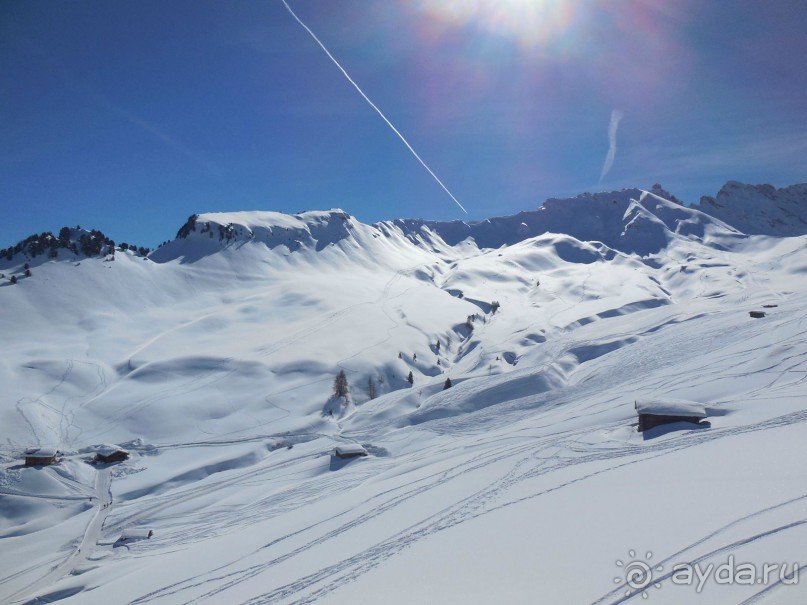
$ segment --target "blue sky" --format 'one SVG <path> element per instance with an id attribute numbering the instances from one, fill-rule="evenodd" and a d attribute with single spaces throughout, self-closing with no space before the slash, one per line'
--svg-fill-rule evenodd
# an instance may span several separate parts
<path id="1" fill-rule="evenodd" d="M 683 0 L 289 0 L 289 4 L 469 212 L 465 215 L 278 1 L 74 1 L 3 0 L 0 11 L 0 246 L 10 245 L 28 234 L 74 224 L 101 229 L 116 240 L 152 246 L 172 237 L 188 215 L 196 212 L 263 209 L 289 212 L 340 207 L 366 222 L 403 217 L 476 220 L 536 208 L 546 197 L 566 197 L 585 191 L 660 184 L 689 204 L 717 191 L 727 179 L 783 186 L 807 180 L 807 5 L 801 0 L 709 2 Z M 599 182 L 609 145 L 609 123 L 614 110 L 621 112 L 612 167 Z"/>

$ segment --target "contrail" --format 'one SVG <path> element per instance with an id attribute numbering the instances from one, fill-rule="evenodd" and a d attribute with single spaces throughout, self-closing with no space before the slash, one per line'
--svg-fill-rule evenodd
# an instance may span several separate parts
<path id="1" fill-rule="evenodd" d="M 602 170 L 600 178 L 600 184 L 610 170 L 614 162 L 617 149 L 617 132 L 619 124 L 624 115 L 621 111 L 614 109 L 612 112 L 610 120 L 608 133 L 609 141 L 609 147 L 605 161 Z"/>
<path id="2" fill-rule="evenodd" d="M 322 49 L 330 59 L 340 70 L 347 79 L 367 102 L 380 116 L 392 130 L 402 141 L 414 156 L 458 206 L 467 214 L 468 212 L 437 176 L 417 153 L 405 138 L 382 112 L 368 97 L 313 32 L 294 12 L 285 0 L 281 0 L 287 10 L 293 17 L 308 33 Z"/>

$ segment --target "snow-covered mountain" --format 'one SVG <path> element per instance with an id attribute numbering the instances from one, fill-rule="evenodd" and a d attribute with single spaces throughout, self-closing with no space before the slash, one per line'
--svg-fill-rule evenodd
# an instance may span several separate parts
<path id="1" fill-rule="evenodd" d="M 802 235 L 807 233 L 807 183 L 800 184 L 778 189 L 770 185 L 749 185 L 731 181 L 721 188 L 716 197 L 704 196 L 694 208 L 718 218 L 735 227 L 744 233 L 780 236 Z"/>
<path id="2" fill-rule="evenodd" d="M 0 335 L 0 438 L 0 595 L 2 602 L 124 603 L 486 603 L 620 603 L 649 596 L 657 603 L 805 602 L 805 588 L 775 574 L 757 581 L 684 586 L 671 574 L 676 563 L 722 565 L 731 555 L 737 562 L 805 564 L 802 546 L 807 536 L 803 471 L 807 357 L 807 237 L 750 236 L 735 224 L 683 206 L 659 187 L 548 201 L 538 210 L 476 223 L 399 220 L 366 225 L 338 209 L 287 215 L 268 211 L 192 215 L 173 240 L 145 257 L 129 249 L 86 256 L 59 245 L 55 258 L 22 248 L 0 258 Z M 637 433 L 634 400 L 661 397 L 700 402 L 710 425 L 674 425 Z M 61 461 L 54 466 L 23 467 L 26 448 L 60 449 Z M 91 465 L 93 454 L 119 444 L 131 454 L 123 463 Z M 370 455 L 345 461 L 330 455 L 337 444 L 360 443 Z M 649 564 L 653 583 L 628 583 L 631 569 Z M 332 385 L 341 370 L 349 383 L 349 397 L 335 397 Z"/>

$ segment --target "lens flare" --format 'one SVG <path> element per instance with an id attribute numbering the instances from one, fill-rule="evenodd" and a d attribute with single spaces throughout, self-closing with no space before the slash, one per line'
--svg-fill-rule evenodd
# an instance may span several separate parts
<path id="1" fill-rule="evenodd" d="M 432 17 L 463 27 L 468 26 L 513 39 L 523 47 L 543 47 L 547 46 L 563 35 L 573 22 L 578 0 L 415 0 L 413 4 L 416 9 L 425 13 Z"/>

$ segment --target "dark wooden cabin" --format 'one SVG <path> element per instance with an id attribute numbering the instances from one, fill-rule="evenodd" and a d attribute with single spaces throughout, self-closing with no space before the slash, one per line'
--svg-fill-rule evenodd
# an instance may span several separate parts
<path id="1" fill-rule="evenodd" d="M 359 444 L 344 444 L 335 447 L 333 455 L 338 458 L 352 458 L 356 457 L 367 456 L 368 452 Z"/>
<path id="2" fill-rule="evenodd" d="M 707 417 L 705 408 L 702 403 L 669 399 L 655 399 L 651 400 L 636 400 L 635 405 L 639 419 L 637 431 L 641 432 L 660 425 L 678 422 L 698 423 Z"/>
<path id="3" fill-rule="evenodd" d="M 116 544 L 118 544 L 135 541 L 150 539 L 154 534 L 153 530 L 146 528 L 136 528 L 125 530 L 116 541 Z"/>
<path id="4" fill-rule="evenodd" d="M 38 448 L 36 449 L 28 450 L 25 455 L 25 466 L 42 466 L 51 465 L 57 462 L 58 450 L 47 448 Z"/>
<path id="5" fill-rule="evenodd" d="M 112 445 L 106 444 L 99 447 L 96 452 L 95 462 L 100 463 L 110 463 L 123 461 L 129 459 L 129 453 L 125 450 L 119 447 Z"/>

